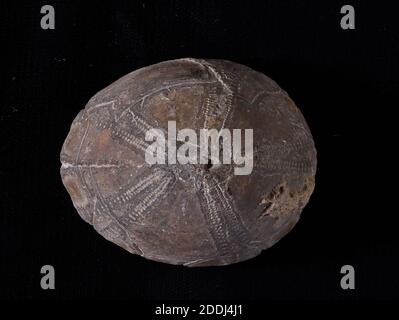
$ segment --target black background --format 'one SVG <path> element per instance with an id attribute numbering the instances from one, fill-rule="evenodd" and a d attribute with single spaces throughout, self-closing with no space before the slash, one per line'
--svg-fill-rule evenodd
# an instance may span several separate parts
<path id="1" fill-rule="evenodd" d="M 394 181 L 395 170 L 384 160 L 393 154 L 394 146 L 386 147 L 390 129 L 388 112 L 397 107 L 399 83 L 398 79 L 399 35 L 397 12 L 391 4 L 378 1 L 311 1 L 174 1 L 78 2 L 49 0 L 25 3 L 2 2 L 0 7 L 2 56 L 0 108 L 1 159 L 0 246 L 0 298 L 37 298 L 41 299 L 104 298 L 165 301 L 170 300 L 233 300 L 239 302 L 251 300 L 345 300 L 398 298 L 398 252 L 395 244 L 396 210 L 385 205 L 396 196 L 389 195 L 390 185 L 379 181 L 382 176 Z M 192 269 L 153 262 L 130 254 L 104 239 L 79 217 L 60 179 L 59 153 L 72 121 L 92 95 L 128 72 L 160 61 L 182 57 L 220 58 L 242 63 L 269 76 L 290 94 L 306 118 L 315 140 L 318 152 L 317 186 L 296 227 L 276 245 L 252 260 L 225 267 Z M 40 286 L 40 267 L 47 264 L 54 265 L 56 272 L 56 289 L 43 291 Z M 340 286 L 340 267 L 346 264 L 353 265 L 356 271 L 356 289 L 344 291 Z M 40 29 L 40 7 L 46 4 L 54 5 L 56 15 L 56 30 Z M 345 4 L 354 5 L 356 12 L 356 30 L 342 30 L 340 8 Z"/>

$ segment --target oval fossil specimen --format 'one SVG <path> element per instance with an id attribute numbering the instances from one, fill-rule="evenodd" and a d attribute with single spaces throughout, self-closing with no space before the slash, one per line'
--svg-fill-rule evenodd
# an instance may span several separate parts
<path id="1" fill-rule="evenodd" d="M 316 152 L 311 134 L 301 113 L 289 97 L 274 81 L 262 74 L 242 65 L 224 60 L 204 60 L 187 58 L 163 62 L 137 70 L 121 78 L 95 95 L 74 120 L 61 152 L 61 174 L 63 182 L 80 216 L 104 237 L 131 252 L 153 260 L 189 266 L 225 265 L 252 258 L 281 239 L 296 223 L 313 190 L 316 167 Z M 212 159 L 198 163 L 165 162 L 149 164 L 145 155 L 151 143 L 145 135 L 154 128 L 156 132 L 169 133 L 169 124 L 174 122 L 177 131 L 187 128 L 197 132 L 201 129 L 216 129 L 218 133 L 225 129 L 252 129 L 253 138 L 250 152 L 243 157 L 253 164 L 249 174 L 236 174 L 235 169 L 240 166 L 235 163 L 218 163 Z M 178 149 L 182 141 L 175 141 Z M 168 144 L 166 154 L 172 147 Z"/>

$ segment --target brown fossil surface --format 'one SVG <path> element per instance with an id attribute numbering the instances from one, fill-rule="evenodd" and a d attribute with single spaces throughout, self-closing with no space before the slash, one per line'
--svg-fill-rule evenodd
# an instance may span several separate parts
<path id="1" fill-rule="evenodd" d="M 61 172 L 62 180 L 80 216 L 105 238 L 131 252 L 156 261 L 189 266 L 227 265 L 255 257 L 263 250 L 270 247 L 291 230 L 296 223 L 314 188 L 316 167 L 316 151 L 311 134 L 303 116 L 288 95 L 270 78 L 245 66 L 225 60 L 207 60 L 186 58 L 163 62 L 140 69 L 128 74 L 96 94 L 74 120 L 61 152 Z M 197 164 L 148 164 L 145 160 L 145 151 L 149 144 L 144 138 L 148 129 L 158 128 L 167 132 L 168 121 L 176 121 L 177 130 L 185 128 L 198 129 L 253 129 L 253 171 L 248 175 L 234 175 L 234 164 L 209 165 Z"/>

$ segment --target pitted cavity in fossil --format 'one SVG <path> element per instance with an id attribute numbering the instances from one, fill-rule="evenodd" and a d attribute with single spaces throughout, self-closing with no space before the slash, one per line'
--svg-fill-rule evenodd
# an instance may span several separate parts
<path id="1" fill-rule="evenodd" d="M 275 243 L 295 225 L 313 190 L 316 167 L 316 152 L 311 134 L 301 113 L 287 94 L 274 81 L 262 74 L 240 64 L 222 60 L 180 59 L 164 62 L 134 71 L 97 93 L 74 120 L 61 152 L 61 174 L 63 182 L 80 216 L 104 237 L 131 252 L 156 261 L 191 266 L 225 265 L 252 258 Z M 253 129 L 253 171 L 248 175 L 234 175 L 234 164 L 215 163 L 211 158 L 201 164 L 161 163 L 150 164 L 145 161 L 145 152 L 151 143 L 145 139 L 146 132 L 155 128 L 167 133 L 169 121 L 175 121 L 177 129 Z"/>

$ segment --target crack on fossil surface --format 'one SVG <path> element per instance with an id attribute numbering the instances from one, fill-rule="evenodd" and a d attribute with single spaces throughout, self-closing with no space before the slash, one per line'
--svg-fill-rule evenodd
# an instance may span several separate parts
<path id="1" fill-rule="evenodd" d="M 62 164 L 61 168 L 65 169 L 72 168 L 121 168 L 122 165 L 110 164 L 76 164 L 72 163 L 62 162 Z"/>

